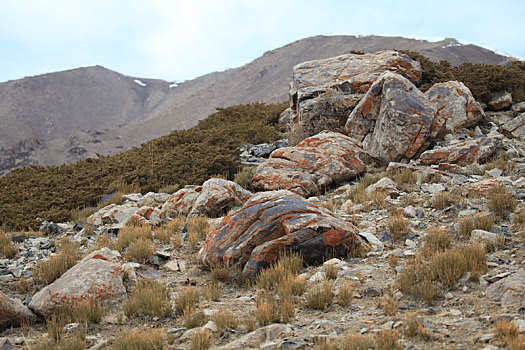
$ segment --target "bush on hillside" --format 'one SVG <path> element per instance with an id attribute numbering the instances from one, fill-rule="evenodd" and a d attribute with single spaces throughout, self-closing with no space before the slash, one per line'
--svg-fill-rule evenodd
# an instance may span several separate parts
<path id="1" fill-rule="evenodd" d="M 402 50 L 397 50 L 407 55 L 421 64 L 422 70 L 422 78 L 418 87 L 423 91 L 427 91 L 434 83 L 456 80 L 464 83 L 471 91 L 476 100 L 487 103 L 490 98 L 491 93 L 503 91 L 508 91 L 512 93 L 514 102 L 518 102 L 525 101 L 525 62 L 512 62 L 509 66 L 481 64 L 475 64 L 467 62 L 455 67 L 447 61 L 434 62 L 425 56 L 417 52 Z"/>
<path id="2" fill-rule="evenodd" d="M 115 183 L 124 183 L 144 193 L 172 185 L 198 184 L 217 174 L 223 174 L 231 179 L 240 167 L 238 159 L 238 149 L 244 143 L 254 144 L 273 141 L 279 137 L 277 124 L 280 113 L 286 108 L 286 104 L 272 104 L 254 103 L 219 109 L 192 129 L 174 131 L 167 135 L 148 142 L 137 148 L 112 156 L 101 156 L 97 159 L 87 159 L 74 164 L 57 166 L 47 168 L 34 166 L 15 170 L 10 174 L 0 179 L 0 226 L 8 230 L 25 230 L 38 227 L 37 217 L 59 222 L 68 221 L 72 210 L 96 205 L 103 195 L 110 193 Z"/>

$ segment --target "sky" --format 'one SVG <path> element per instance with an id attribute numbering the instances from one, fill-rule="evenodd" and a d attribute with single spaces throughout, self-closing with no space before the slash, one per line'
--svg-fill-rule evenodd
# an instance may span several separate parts
<path id="1" fill-rule="evenodd" d="M 432 39 L 455 38 L 462 42 L 475 44 L 521 58 L 525 58 L 525 0 L 477 0 L 403 1 L 369 0 L 365 1 L 345 0 L 307 0 L 297 1 L 275 0 L 184 0 L 0 0 L 0 82 L 34 75 L 86 66 L 100 65 L 130 76 L 178 81 L 190 79 L 212 72 L 240 66 L 250 62 L 266 52 L 303 38 L 318 35 L 382 35 Z"/>

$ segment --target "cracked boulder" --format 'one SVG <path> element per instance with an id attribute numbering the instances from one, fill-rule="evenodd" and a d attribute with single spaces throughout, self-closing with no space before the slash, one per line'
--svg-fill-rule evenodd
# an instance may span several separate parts
<path id="1" fill-rule="evenodd" d="M 525 112 L 516 117 L 506 123 L 500 127 L 500 132 L 507 136 L 511 138 L 516 138 L 525 139 Z"/>
<path id="2" fill-rule="evenodd" d="M 286 189 L 305 197 L 309 196 L 330 185 L 349 180 L 366 171 L 366 166 L 363 160 L 366 156 L 360 143 L 345 135 L 333 132 L 324 132 L 308 138 L 293 147 L 285 147 L 276 150 L 270 155 L 270 159 L 259 165 L 252 179 L 252 187 L 265 191 L 272 190 Z"/>
<path id="3" fill-rule="evenodd" d="M 281 252 L 290 251 L 300 253 L 307 264 L 318 263 L 332 257 L 344 257 L 352 253 L 356 254 L 369 248 L 367 244 L 358 234 L 358 229 L 353 225 L 334 216 L 331 212 L 324 208 L 318 207 L 290 191 L 280 190 L 281 191 L 262 192 L 255 195 L 238 210 L 229 214 L 222 221 L 207 237 L 206 243 L 199 253 L 200 259 L 211 265 L 222 264 L 229 266 L 237 264 L 243 266 L 243 274 L 249 278 L 254 278 L 261 269 L 268 266 L 277 259 Z"/>
<path id="4" fill-rule="evenodd" d="M 479 138 L 453 143 L 444 147 L 439 147 L 423 152 L 419 158 L 418 163 L 422 165 L 430 165 L 446 163 L 451 164 L 455 164 L 459 166 L 466 166 L 473 163 L 483 163 L 490 159 L 498 150 L 501 144 L 501 139 L 496 137 L 479 137 Z"/>
<path id="5" fill-rule="evenodd" d="M 114 252 L 106 248 L 91 253 L 53 282 L 35 294 L 28 306 L 36 313 L 44 317 L 48 317 L 64 308 L 86 300 L 92 300 L 110 306 L 117 304 L 123 301 L 126 296 L 126 290 L 123 280 L 124 276 L 130 273 L 127 269 L 118 262 L 118 252 Z"/>
<path id="6" fill-rule="evenodd" d="M 446 132 L 452 132 L 477 125 L 486 115 L 480 105 L 476 102 L 469 88 L 462 83 L 457 81 L 450 81 L 448 82 L 434 84 L 425 94 L 431 102 L 435 104 L 437 108 L 437 114 L 432 129 L 432 138 L 440 137 Z"/>
<path id="7" fill-rule="evenodd" d="M 365 151 L 373 157 L 385 164 L 415 158 L 429 146 L 433 139 L 433 131 L 437 109 L 413 83 L 398 73 L 387 72 L 382 75 L 372 86 L 349 116 L 345 126 L 346 133 L 351 137 L 361 142 Z"/>
<path id="8" fill-rule="evenodd" d="M 168 217 L 185 216 L 201 216 L 216 217 L 221 215 L 236 206 L 240 206 L 250 198 L 253 194 L 234 182 L 218 178 L 213 178 L 204 182 L 202 186 L 188 186 L 176 192 L 167 200 L 162 209 Z"/>
<path id="9" fill-rule="evenodd" d="M 10 327 L 16 327 L 20 326 L 24 322 L 29 322 L 31 323 L 37 321 L 37 316 L 28 308 L 18 301 L 8 297 L 8 296 L 1 292 L 0 293 L 0 332 Z"/>
<path id="10" fill-rule="evenodd" d="M 521 271 L 513 274 L 494 283 L 487 288 L 486 293 L 488 298 L 494 301 L 501 302 L 502 307 L 519 309 L 525 307 L 525 272 Z"/>
<path id="11" fill-rule="evenodd" d="M 291 106 L 289 115 L 293 125 L 298 124 L 316 123 L 321 116 L 330 119 L 345 119 L 374 82 L 386 71 L 396 72 L 416 83 L 421 77 L 421 68 L 419 63 L 396 51 L 388 50 L 370 54 L 348 54 L 330 58 L 304 62 L 295 66 L 293 70 L 293 79 L 290 86 Z"/>

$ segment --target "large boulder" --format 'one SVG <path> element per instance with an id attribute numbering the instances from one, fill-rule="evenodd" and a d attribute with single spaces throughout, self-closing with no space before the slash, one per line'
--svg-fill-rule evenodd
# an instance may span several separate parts
<path id="1" fill-rule="evenodd" d="M 64 308 L 85 300 L 92 300 L 108 305 L 113 305 L 122 301 L 126 296 L 126 289 L 123 282 L 124 275 L 130 273 L 122 265 L 118 263 L 118 252 L 113 252 L 107 248 L 103 248 L 102 250 L 93 252 L 87 256 L 52 283 L 35 294 L 28 306 L 38 314 L 44 317 L 48 317 Z"/>
<path id="2" fill-rule="evenodd" d="M 36 321 L 37 317 L 31 310 L 18 301 L 10 298 L 6 295 L 0 291 L 0 332 L 10 327 L 16 327 L 20 326 L 22 322 L 32 322 Z"/>
<path id="3" fill-rule="evenodd" d="M 474 163 L 483 163 L 490 159 L 498 150 L 501 144 L 501 139 L 496 137 L 480 137 L 475 139 L 470 139 L 453 143 L 444 147 L 435 147 L 434 149 L 428 150 L 422 153 L 419 158 L 418 163 L 422 165 L 430 165 L 443 163 L 454 164 L 461 166 L 465 166 Z"/>
<path id="4" fill-rule="evenodd" d="M 456 81 L 450 81 L 448 82 L 435 84 L 424 94 L 437 106 L 437 113 L 433 129 L 433 137 L 441 137 L 445 131 L 450 132 L 474 126 L 480 122 L 485 116 L 484 112 L 480 105 L 476 102 L 470 90 L 463 83 Z"/>
<path id="5" fill-rule="evenodd" d="M 325 208 L 318 207 L 290 191 L 280 190 L 281 191 L 262 192 L 255 195 L 241 208 L 225 217 L 219 225 L 208 235 L 205 246 L 201 249 L 199 256 L 205 262 L 211 265 L 219 264 L 232 265 L 238 264 L 244 266 L 243 271 L 244 275 L 249 278 L 254 278 L 259 270 L 269 265 L 277 259 L 280 253 L 288 250 L 300 253 L 303 257 L 306 263 L 319 263 L 329 257 L 339 257 L 358 252 L 363 248 L 367 249 L 368 245 L 357 235 L 358 229 L 350 223 L 340 220 Z"/>
<path id="6" fill-rule="evenodd" d="M 132 222 L 139 225 L 151 225 L 156 226 L 166 222 L 167 218 L 164 211 L 160 210 L 161 209 L 145 206 L 144 206 L 135 211 L 135 212 L 129 219 L 127 223 Z"/>
<path id="7" fill-rule="evenodd" d="M 365 151 L 383 163 L 394 162 L 415 158 L 428 147 L 432 138 L 437 109 L 416 86 L 402 75 L 386 71 L 377 81 L 373 83 L 369 90 L 349 116 L 345 128 L 347 135 L 361 142 Z"/>
<path id="8" fill-rule="evenodd" d="M 88 223 L 96 225 L 125 224 L 133 214 L 137 211 L 138 207 L 135 202 L 128 202 L 121 205 L 111 204 L 101 209 L 95 213 L 90 216 L 87 220 Z"/>
<path id="9" fill-rule="evenodd" d="M 360 143 L 345 135 L 333 132 L 323 132 L 304 140 L 294 147 L 286 147 L 275 150 L 270 156 L 269 160 L 258 166 L 252 180 L 252 184 L 255 188 L 267 191 L 272 190 L 286 189 L 303 196 L 308 196 L 319 191 L 320 189 L 339 182 L 351 179 L 366 171 L 366 166 L 363 160 L 366 156 Z"/>
<path id="10" fill-rule="evenodd" d="M 293 69 L 293 80 L 290 87 L 291 105 L 290 117 L 292 124 L 316 122 L 321 117 L 332 118 L 336 119 L 347 116 L 357 104 L 362 96 L 379 77 L 384 71 L 391 71 L 399 73 L 414 82 L 420 81 L 421 73 L 421 68 L 419 63 L 402 54 L 395 51 L 388 50 L 370 54 L 348 54 L 330 58 L 305 62 L 297 65 Z"/>
<path id="11" fill-rule="evenodd" d="M 162 209 L 168 217 L 185 216 L 203 216 L 216 217 L 221 215 L 235 206 L 240 206 L 250 198 L 253 194 L 234 182 L 219 178 L 212 178 L 204 182 L 202 186 L 187 186 L 173 194 L 163 206 Z"/>

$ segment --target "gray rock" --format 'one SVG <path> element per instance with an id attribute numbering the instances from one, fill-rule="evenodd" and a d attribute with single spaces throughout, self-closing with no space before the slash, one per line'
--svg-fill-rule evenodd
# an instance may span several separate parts
<path id="1" fill-rule="evenodd" d="M 34 322 L 37 320 L 37 316 L 28 308 L 18 301 L 10 298 L 6 295 L 0 291 L 0 332 L 10 327 L 18 327 L 21 323 L 25 321 L 30 322 Z"/>
<path id="2" fill-rule="evenodd" d="M 276 340 L 287 336 L 292 333 L 292 329 L 289 325 L 277 324 L 272 324 L 267 326 L 260 328 L 243 336 L 242 337 L 227 344 L 216 348 L 219 350 L 235 350 L 247 348 L 256 348 L 259 344 Z"/>
<path id="3" fill-rule="evenodd" d="M 477 229 L 472 231 L 470 239 L 470 242 L 474 243 L 476 242 L 480 242 L 485 244 L 489 246 L 497 245 L 501 237 L 501 235 L 483 230 Z"/>
<path id="4" fill-rule="evenodd" d="M 500 301 L 502 306 L 503 307 L 519 309 L 525 306 L 525 272 L 521 270 L 490 285 L 486 290 L 486 296 L 493 301 Z"/>
<path id="5" fill-rule="evenodd" d="M 521 102 L 513 105 L 513 110 L 515 114 L 518 114 L 525 113 L 525 102 Z"/>
<path id="6" fill-rule="evenodd" d="M 504 109 L 510 107 L 512 104 L 512 96 L 510 92 L 499 92 L 497 93 L 493 93 L 490 100 L 489 99 L 488 106 L 489 108 L 496 111 Z"/>
<path id="7" fill-rule="evenodd" d="M 359 235 L 360 236 L 366 239 L 370 245 L 372 249 L 372 251 L 383 251 L 384 249 L 384 245 L 374 234 L 364 231 L 366 232 L 360 232 Z"/>
<path id="8" fill-rule="evenodd" d="M 509 121 L 500 127 L 499 131 L 508 137 L 523 139 L 525 139 L 525 113 L 522 113 L 513 119 Z"/>
<path id="9" fill-rule="evenodd" d="M 421 190 L 425 192 L 433 195 L 436 193 L 441 192 L 446 190 L 446 188 L 444 185 L 437 183 L 427 184 L 429 183 L 424 183 L 422 184 L 421 185 Z"/>

